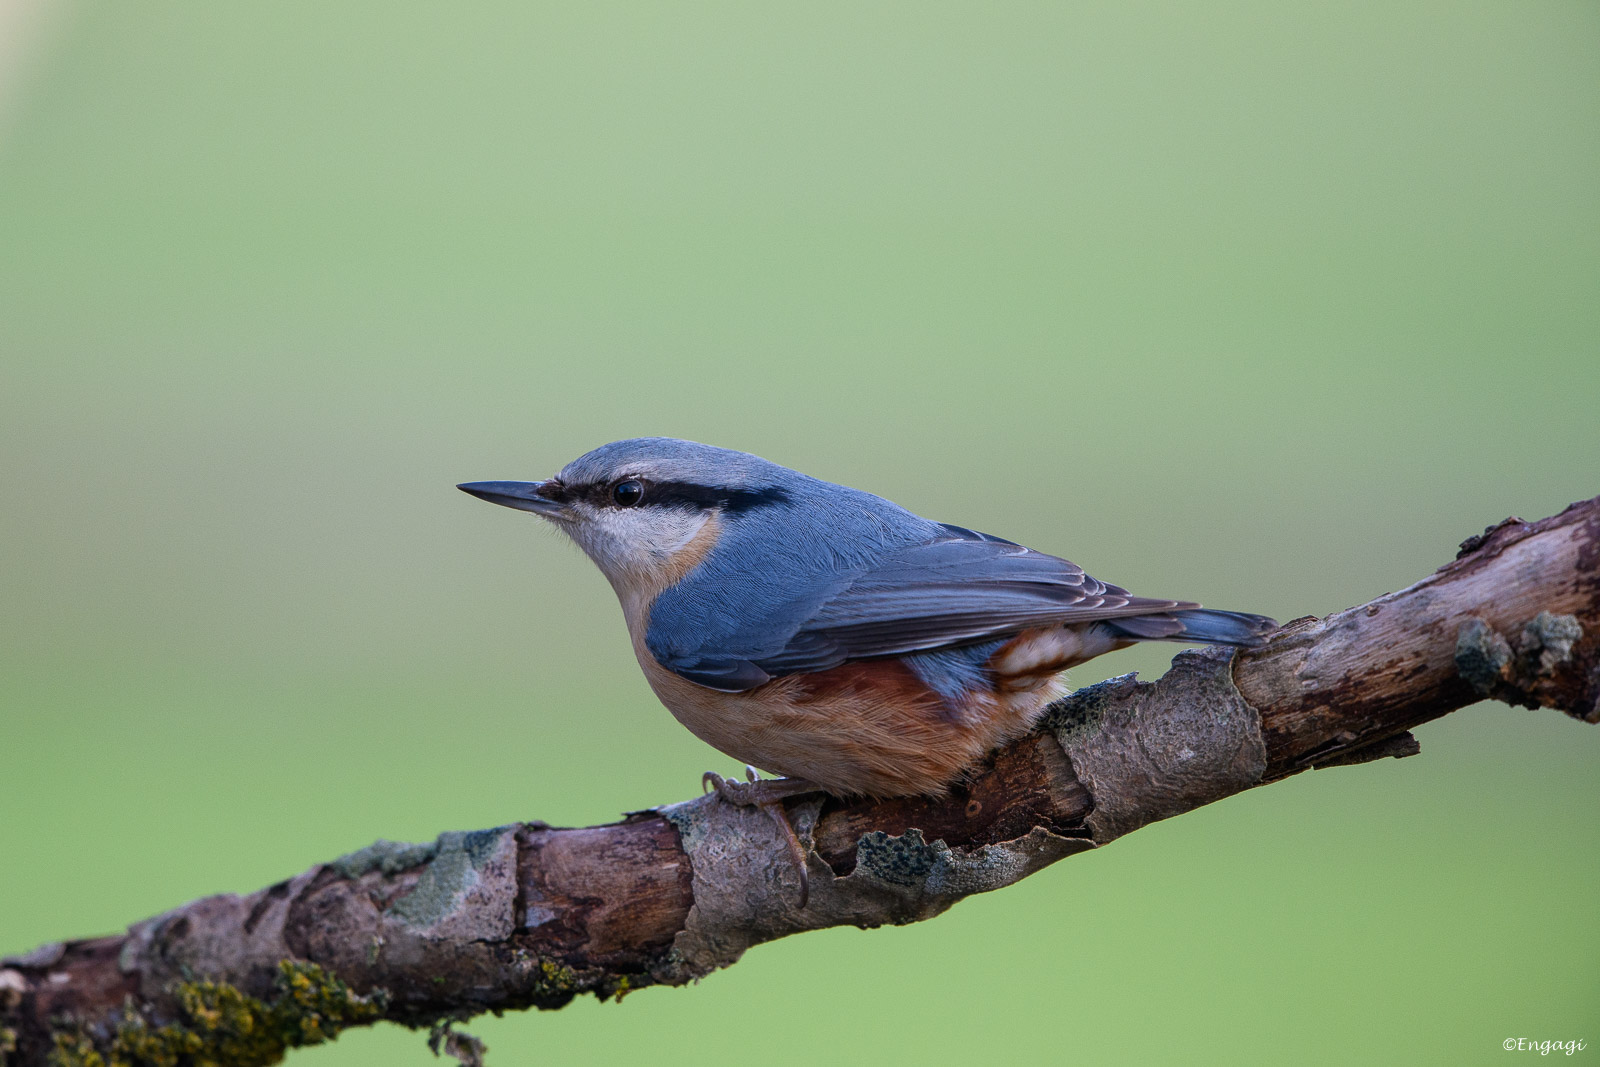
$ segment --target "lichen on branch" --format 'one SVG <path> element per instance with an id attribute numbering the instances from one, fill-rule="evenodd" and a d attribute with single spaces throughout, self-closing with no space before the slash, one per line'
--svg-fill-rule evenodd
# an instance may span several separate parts
<path id="1" fill-rule="evenodd" d="M 48 1060 L 52 1067 L 177 1067 L 211 1065 L 222 1067 L 262 1067 L 280 1062 L 288 1049 L 327 1042 L 348 1026 L 368 1024 L 382 1017 L 386 999 L 381 990 L 367 997 L 354 994 L 345 983 L 315 963 L 285 959 L 279 963 L 274 995 L 265 1000 L 250 996 L 228 983 L 202 979 L 174 983 L 171 993 L 178 1006 L 175 1019 L 154 1024 L 131 999 L 109 1028 L 81 1020 L 75 1028 L 57 1030 Z"/>

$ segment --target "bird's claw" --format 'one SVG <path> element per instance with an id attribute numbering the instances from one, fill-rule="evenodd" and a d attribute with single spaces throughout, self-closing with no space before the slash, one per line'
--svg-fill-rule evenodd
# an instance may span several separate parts
<path id="1" fill-rule="evenodd" d="M 758 781 L 752 778 L 747 784 L 724 777 L 714 772 L 706 772 L 702 777 L 702 792 L 714 792 L 721 800 L 740 807 L 761 807 L 768 799 L 760 794 Z"/>

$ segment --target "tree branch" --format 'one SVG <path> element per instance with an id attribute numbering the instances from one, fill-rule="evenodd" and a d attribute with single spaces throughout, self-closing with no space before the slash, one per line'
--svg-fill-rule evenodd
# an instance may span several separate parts
<path id="1" fill-rule="evenodd" d="M 704 797 L 584 829 L 522 823 L 410 845 L 381 842 L 247 896 L 221 895 L 198 900 L 111 937 L 52 944 L 0 963 L 0 1063 L 13 1064 L 275 1063 L 285 1049 L 330 1038 L 342 1027 L 385 1019 L 420 1027 L 492 1010 L 560 1007 L 584 991 L 611 998 L 651 984 L 681 984 L 733 963 L 752 944 L 841 923 L 865 927 L 930 919 L 966 895 L 1004 887 L 1070 854 L 1098 847 L 1143 825 L 1305 770 L 1417 753 L 1409 728 L 1487 697 L 1600 722 L 1600 500 L 1599 496 L 1535 524 L 1509 519 L 1464 543 L 1459 557 L 1416 585 L 1326 618 L 1296 619 L 1258 650 L 1183 652 L 1154 684 L 1124 676 L 1076 692 L 1052 707 L 1038 731 L 1004 749 L 950 798 L 875 802 L 814 798 L 790 803 L 791 815 L 810 851 L 811 902 L 798 909 L 796 875 L 769 819 Z M 436 1028 L 434 1039 L 467 1063 L 482 1050 L 469 1038 Z"/>

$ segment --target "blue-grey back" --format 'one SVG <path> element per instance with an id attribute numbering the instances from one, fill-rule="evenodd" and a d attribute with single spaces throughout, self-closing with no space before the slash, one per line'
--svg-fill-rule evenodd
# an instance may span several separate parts
<path id="1" fill-rule="evenodd" d="M 722 532 L 714 550 L 678 584 L 662 593 L 652 607 L 646 643 L 660 662 L 683 664 L 706 660 L 756 660 L 768 657 L 789 643 L 798 628 L 863 573 L 871 570 L 895 549 L 927 542 L 940 535 L 945 528 L 874 494 L 822 481 L 771 463 L 766 487 L 783 491 L 781 500 L 721 517 Z"/>

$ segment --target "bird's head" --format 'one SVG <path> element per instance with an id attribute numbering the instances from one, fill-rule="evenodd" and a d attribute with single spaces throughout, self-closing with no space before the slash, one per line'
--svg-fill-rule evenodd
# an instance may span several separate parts
<path id="1" fill-rule="evenodd" d="M 540 515 L 568 534 L 607 576 L 625 602 L 648 591 L 651 595 L 680 578 L 713 548 L 726 523 L 743 521 L 756 511 L 790 504 L 802 475 L 753 455 L 671 438 L 640 438 L 612 442 L 577 458 L 548 480 L 533 482 L 493 481 L 460 484 L 459 489 L 488 501 Z"/>

